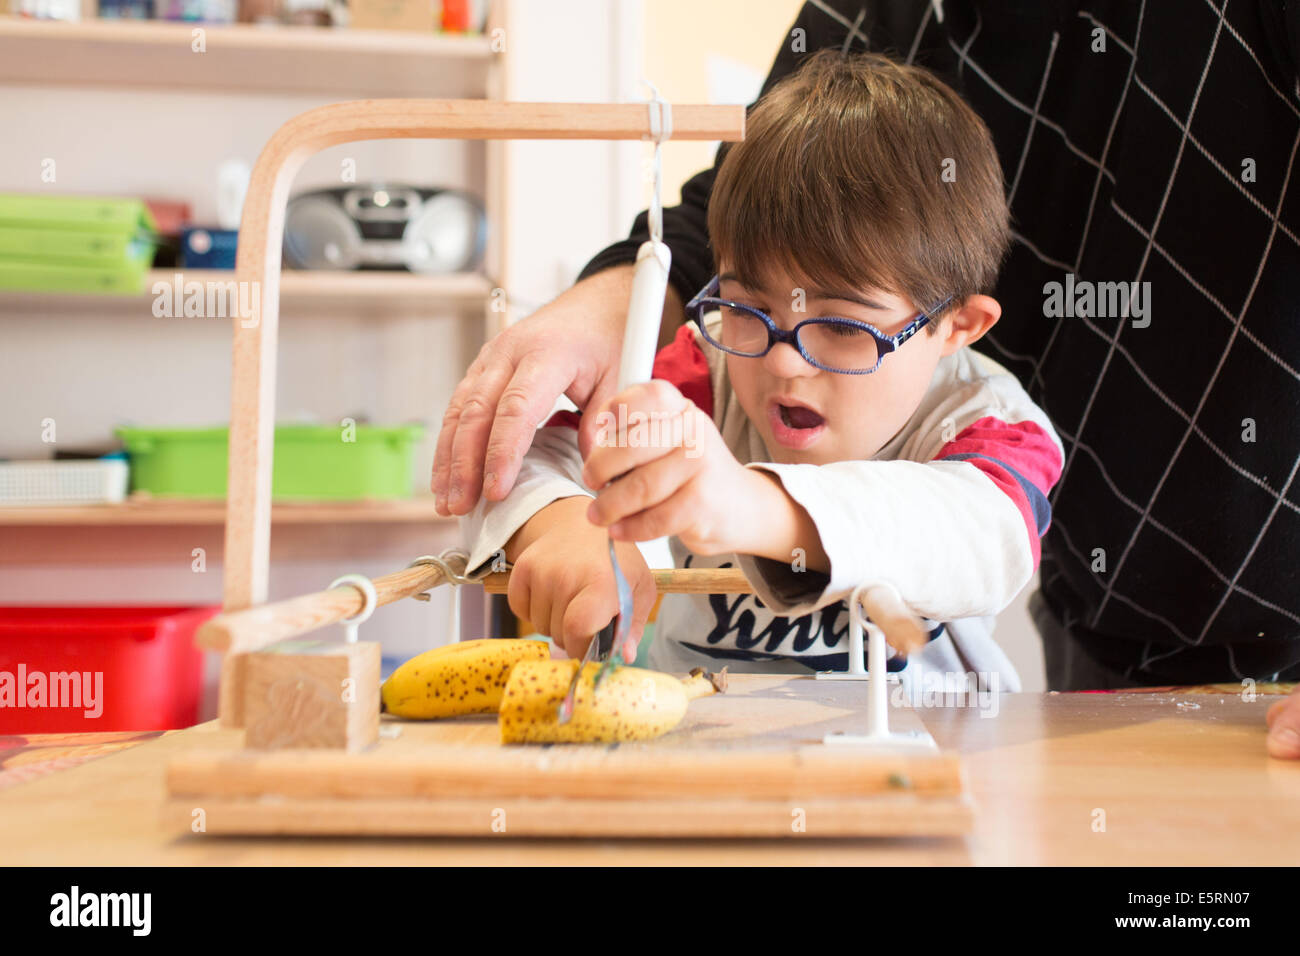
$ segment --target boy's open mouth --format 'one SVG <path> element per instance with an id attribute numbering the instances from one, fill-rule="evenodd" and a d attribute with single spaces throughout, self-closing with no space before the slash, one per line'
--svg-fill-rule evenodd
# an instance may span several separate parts
<path id="1" fill-rule="evenodd" d="M 809 407 L 779 398 L 770 399 L 768 408 L 769 422 L 774 438 L 784 446 L 795 449 L 806 448 L 818 439 L 825 430 L 826 421 L 821 414 Z"/>
<path id="2" fill-rule="evenodd" d="M 788 427 L 799 429 L 804 429 L 816 427 L 824 423 L 822 416 L 808 408 L 802 406 L 779 404 L 779 409 L 783 423 Z"/>

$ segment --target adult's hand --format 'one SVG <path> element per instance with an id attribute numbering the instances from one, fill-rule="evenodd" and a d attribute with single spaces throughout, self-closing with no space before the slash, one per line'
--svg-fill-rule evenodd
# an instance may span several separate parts
<path id="1" fill-rule="evenodd" d="M 1300 759 L 1300 686 L 1286 700 L 1273 703 L 1267 713 L 1266 720 L 1269 730 L 1267 745 L 1268 752 L 1272 757 L 1295 759 Z"/>
<path id="2" fill-rule="evenodd" d="M 562 392 L 580 409 L 606 401 L 616 391 L 618 368 L 634 268 L 632 264 L 606 269 L 577 283 L 546 306 L 487 341 L 454 392 L 444 416 L 436 450 L 431 484 L 437 512 L 443 516 L 468 514 L 483 493 L 490 500 L 502 500 L 514 485 L 523 456 L 532 443 L 534 433 Z M 578 439 L 584 458 L 592 443 L 596 424 L 584 419 Z M 670 285 L 664 316 L 682 316 L 681 298 Z"/>

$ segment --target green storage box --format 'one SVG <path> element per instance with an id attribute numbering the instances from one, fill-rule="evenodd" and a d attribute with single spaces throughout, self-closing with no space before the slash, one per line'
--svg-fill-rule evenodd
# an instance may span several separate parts
<path id="1" fill-rule="evenodd" d="M 341 500 L 410 498 L 412 490 L 412 457 L 416 443 L 424 434 L 423 425 L 386 426 L 279 425 L 275 429 L 272 483 L 274 500 Z M 227 490 L 228 428 L 120 428 L 116 429 L 129 455 L 131 488 L 160 496 L 199 498 L 223 498 Z"/>

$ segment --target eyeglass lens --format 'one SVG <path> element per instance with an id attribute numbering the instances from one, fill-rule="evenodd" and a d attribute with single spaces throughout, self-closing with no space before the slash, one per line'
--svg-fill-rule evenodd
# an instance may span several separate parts
<path id="1" fill-rule="evenodd" d="M 837 324 L 811 322 L 799 329 L 798 339 L 804 351 L 822 366 L 845 371 L 873 370 L 879 358 L 877 338 L 867 331 Z M 746 310 L 724 305 L 719 305 L 722 315 L 719 327 L 722 340 L 716 344 L 732 352 L 752 356 L 761 355 L 767 348 L 769 339 L 767 327 L 759 316 Z"/>

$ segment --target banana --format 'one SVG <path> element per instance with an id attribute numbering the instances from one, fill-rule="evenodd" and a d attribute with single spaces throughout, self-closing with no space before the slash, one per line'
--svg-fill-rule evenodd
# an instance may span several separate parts
<path id="1" fill-rule="evenodd" d="M 500 706 L 499 721 L 502 743 L 620 742 L 653 739 L 673 729 L 684 718 L 690 699 L 726 690 L 726 672 L 715 675 L 696 667 L 684 681 L 668 674 L 631 667 L 618 667 L 607 676 L 598 691 L 593 689 L 593 681 L 600 664 L 587 663 L 577 689 L 573 715 L 567 724 L 558 723 L 558 708 L 580 663 L 575 660 L 522 661 L 511 671 Z"/>
<path id="2" fill-rule="evenodd" d="M 511 669 L 521 661 L 541 662 L 550 657 L 549 644 L 544 641 L 523 639 L 483 639 L 450 644 L 422 653 L 399 666 L 381 687 L 382 709 L 399 717 L 421 719 L 446 717 L 493 712 L 497 710 Z"/>

